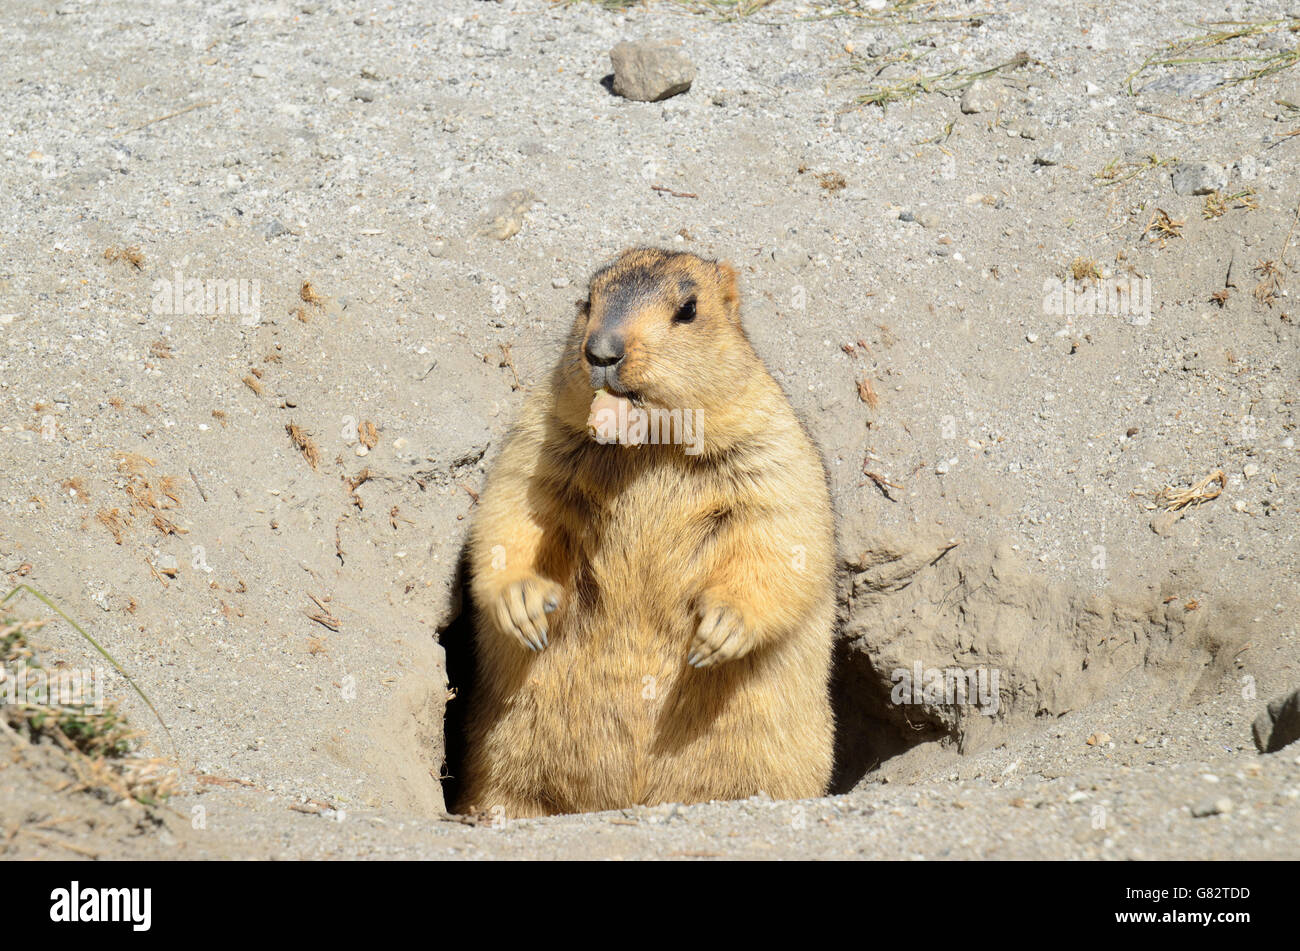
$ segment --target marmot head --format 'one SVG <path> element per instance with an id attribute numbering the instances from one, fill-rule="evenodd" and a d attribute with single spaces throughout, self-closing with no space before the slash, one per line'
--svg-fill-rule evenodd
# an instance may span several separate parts
<path id="1" fill-rule="evenodd" d="M 622 252 L 614 262 L 596 272 L 590 280 L 588 298 L 581 304 L 570 345 L 577 348 L 588 402 L 595 391 L 603 389 L 636 405 L 673 409 L 711 409 L 722 405 L 741 385 L 757 360 L 741 328 L 736 272 L 727 264 L 706 260 L 691 254 L 639 247 Z M 571 375 L 571 384 L 578 384 L 578 372 Z"/>

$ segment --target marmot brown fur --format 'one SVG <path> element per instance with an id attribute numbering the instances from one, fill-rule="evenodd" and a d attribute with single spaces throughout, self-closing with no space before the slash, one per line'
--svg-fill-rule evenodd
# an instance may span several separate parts
<path id="1" fill-rule="evenodd" d="M 462 811 L 494 811 L 510 818 L 767 794 L 778 799 L 823 795 L 832 767 L 833 723 L 828 691 L 833 619 L 833 525 L 821 457 L 742 330 L 735 271 L 686 253 L 634 248 L 595 274 L 550 384 L 533 391 L 489 476 L 470 535 L 469 563 L 478 674 L 469 714 Z"/>

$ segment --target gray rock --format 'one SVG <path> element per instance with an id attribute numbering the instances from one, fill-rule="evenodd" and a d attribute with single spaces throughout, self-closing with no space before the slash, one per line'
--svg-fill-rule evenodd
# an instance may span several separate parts
<path id="1" fill-rule="evenodd" d="M 1064 145 L 1060 142 L 1056 142 L 1051 145 L 1041 150 L 1035 155 L 1034 164 L 1045 166 L 1054 166 L 1060 163 L 1064 157 Z"/>
<path id="2" fill-rule="evenodd" d="M 1200 818 L 1229 813 L 1235 808 L 1232 800 L 1226 797 L 1203 800 L 1190 808 L 1192 816 Z"/>
<path id="3" fill-rule="evenodd" d="M 537 200 L 536 195 L 528 189 L 514 189 L 491 201 L 481 215 L 476 230 L 478 236 L 504 241 L 521 231 L 524 216 Z"/>
<path id="4" fill-rule="evenodd" d="M 1289 694 L 1270 701 L 1265 711 L 1254 722 L 1252 729 L 1255 744 L 1261 753 L 1273 753 L 1300 739 L 1300 689 Z"/>
<path id="5" fill-rule="evenodd" d="M 1003 93 L 1001 88 L 992 84 L 987 80 L 976 80 L 966 89 L 961 98 L 960 105 L 961 112 L 967 114 L 975 114 L 996 110 L 1003 102 Z"/>
<path id="6" fill-rule="evenodd" d="M 1183 516 L 1183 511 L 1176 511 L 1168 510 L 1158 514 L 1152 518 L 1150 525 L 1152 531 L 1165 538 L 1170 535 L 1174 526 Z"/>
<path id="7" fill-rule="evenodd" d="M 1204 195 L 1226 187 L 1228 179 L 1227 170 L 1221 165 L 1203 162 L 1181 163 L 1173 173 L 1172 178 L 1174 191 L 1181 195 Z"/>
<path id="8" fill-rule="evenodd" d="M 1144 86 L 1140 91 L 1146 93 L 1168 94 L 1186 97 L 1206 92 L 1222 84 L 1224 80 L 1223 74 L 1213 73 L 1187 73 L 1176 70 Z"/>
<path id="9" fill-rule="evenodd" d="M 1273 51 L 1284 51 L 1292 49 L 1295 45 L 1294 41 L 1290 39 L 1287 31 L 1283 30 L 1278 30 L 1267 35 L 1258 42 L 1258 48 L 1262 50 Z"/>
<path id="10" fill-rule="evenodd" d="M 624 41 L 613 47 L 609 53 L 614 71 L 613 92 L 629 100 L 650 102 L 659 101 L 688 91 L 696 76 L 696 68 L 684 52 L 679 37 L 661 40 Z"/>
<path id="11" fill-rule="evenodd" d="M 1032 140 L 1041 139 L 1044 134 L 1042 124 L 1034 120 L 1023 120 L 1014 126 L 1014 128 L 1021 138 Z"/>
<path id="12" fill-rule="evenodd" d="M 855 135 L 863 133 L 868 125 L 868 118 L 863 110 L 859 109 L 849 111 L 838 114 L 835 118 L 835 129 L 842 134 Z"/>
<path id="13" fill-rule="evenodd" d="M 941 220 L 938 214 L 932 211 L 922 211 L 915 214 L 915 221 L 923 227 L 932 230 L 941 227 Z"/>

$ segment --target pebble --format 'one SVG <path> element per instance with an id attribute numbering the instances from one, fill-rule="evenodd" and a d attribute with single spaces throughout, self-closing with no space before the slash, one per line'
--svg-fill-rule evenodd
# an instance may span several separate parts
<path id="1" fill-rule="evenodd" d="M 1226 187 L 1228 178 L 1226 169 L 1222 166 L 1214 163 L 1201 162 L 1181 163 L 1173 172 L 1172 179 L 1174 191 L 1181 195 L 1204 195 Z"/>
<path id="2" fill-rule="evenodd" d="M 502 241 L 509 239 L 522 229 L 523 217 L 537 200 L 536 194 L 526 189 L 515 189 L 500 195 L 490 203 L 481 215 L 476 233 L 480 236 Z"/>
<path id="3" fill-rule="evenodd" d="M 1038 165 L 1047 166 L 1053 166 L 1058 164 L 1064 159 L 1064 145 L 1060 142 L 1056 142 L 1037 153 L 1034 158 L 1034 163 Z"/>
<path id="4" fill-rule="evenodd" d="M 623 41 L 608 52 L 614 69 L 613 91 L 618 95 L 634 101 L 657 102 L 680 94 L 689 90 L 696 76 L 696 68 L 684 51 L 681 39 L 676 37 L 662 40 Z"/>
<path id="5" fill-rule="evenodd" d="M 1262 753 L 1272 753 L 1278 751 L 1300 739 L 1300 689 L 1286 695 L 1275 698 L 1268 703 L 1266 708 L 1252 724 L 1253 737 L 1257 748 Z"/>
<path id="6" fill-rule="evenodd" d="M 1219 73 L 1190 72 L 1175 69 L 1140 89 L 1141 93 L 1158 93 L 1189 97 L 1211 90 L 1223 83 L 1225 77 Z"/>
<path id="7" fill-rule="evenodd" d="M 1153 532 L 1163 537 L 1167 537 L 1171 532 L 1174 526 L 1183 516 L 1183 511 L 1163 511 L 1152 518 L 1150 525 Z"/>
<path id="8" fill-rule="evenodd" d="M 1001 105 L 1003 98 L 1001 89 L 986 80 L 976 80 L 964 92 L 960 101 L 960 111 L 965 114 L 975 114 L 994 111 Z"/>
<path id="9" fill-rule="evenodd" d="M 1202 818 L 1231 812 L 1234 807 L 1232 800 L 1226 797 L 1204 800 L 1191 807 L 1191 814 L 1195 817 Z"/>

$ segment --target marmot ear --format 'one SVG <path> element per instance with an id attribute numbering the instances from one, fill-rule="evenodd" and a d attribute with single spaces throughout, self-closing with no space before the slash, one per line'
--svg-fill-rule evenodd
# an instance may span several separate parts
<path id="1" fill-rule="evenodd" d="M 720 262 L 717 266 L 723 304 L 729 318 L 736 323 L 740 323 L 740 297 L 737 272 L 729 264 Z"/>

